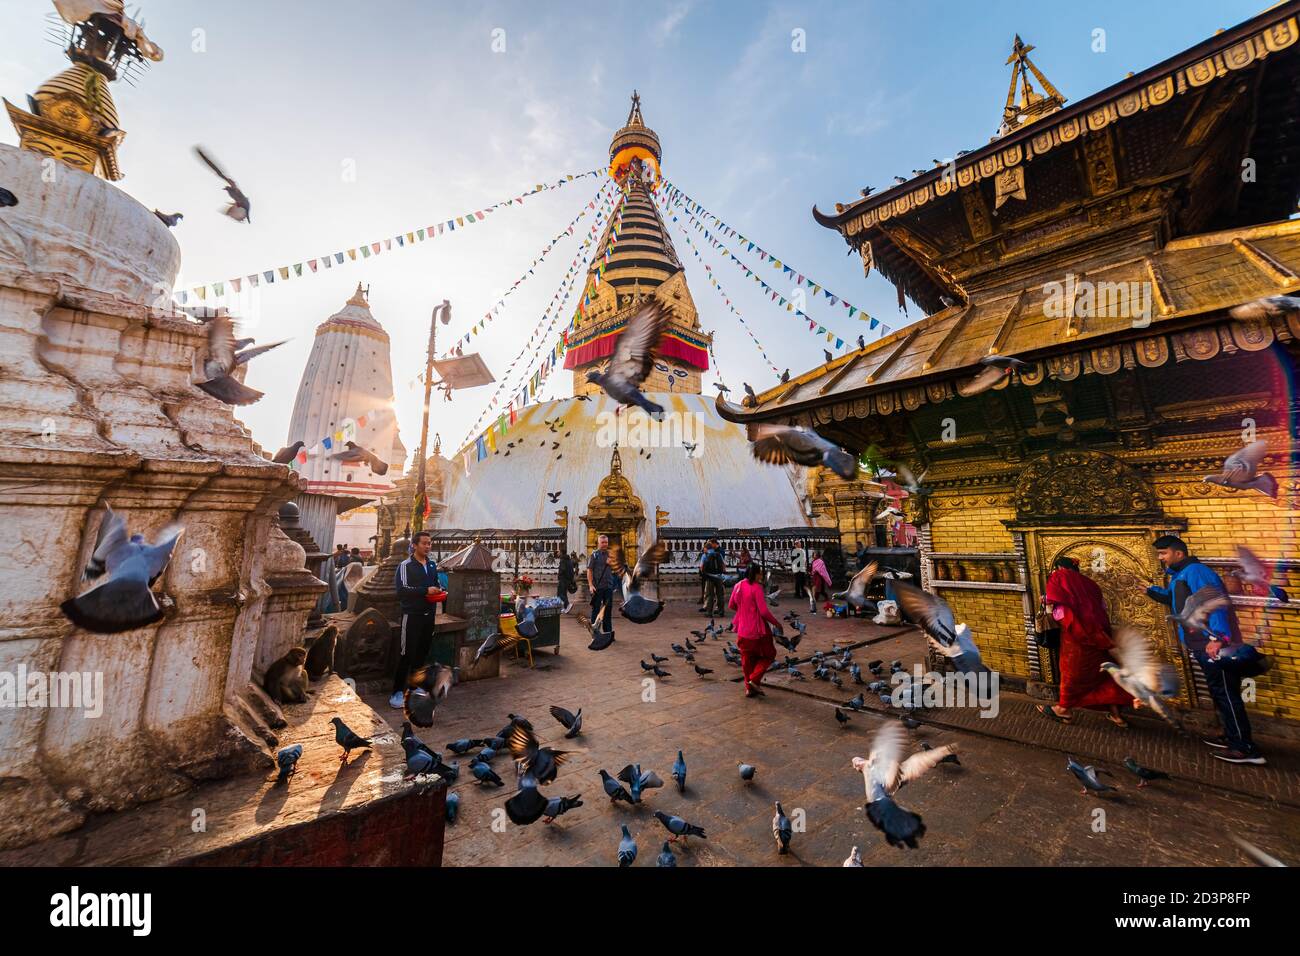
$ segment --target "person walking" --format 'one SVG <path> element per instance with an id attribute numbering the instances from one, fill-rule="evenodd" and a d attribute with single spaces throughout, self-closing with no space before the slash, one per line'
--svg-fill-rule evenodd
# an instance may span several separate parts
<path id="1" fill-rule="evenodd" d="M 792 552 L 790 565 L 794 578 L 794 598 L 802 598 L 806 595 L 807 575 L 807 553 L 802 540 Z"/>
<path id="2" fill-rule="evenodd" d="M 598 538 L 598 546 L 589 558 L 586 571 L 592 606 L 591 621 L 593 629 L 606 607 L 612 615 L 612 602 L 614 586 L 614 577 L 609 565 L 609 537 L 602 533 Z M 607 626 L 601 630 L 611 630 L 613 627 Z"/>
<path id="3" fill-rule="evenodd" d="M 395 574 L 395 589 L 401 613 L 399 655 L 389 703 L 395 709 L 402 709 L 410 673 L 425 665 L 432 646 L 437 604 L 434 598 L 445 598 L 445 592 L 440 588 L 436 563 L 429 554 L 432 542 L 429 532 L 421 530 L 413 533 L 410 556 L 399 565 Z"/>
<path id="4" fill-rule="evenodd" d="M 726 612 L 724 601 L 722 578 L 725 573 L 725 563 L 718 539 L 710 539 L 708 549 L 702 568 L 706 578 L 706 602 L 702 612 L 714 616 L 725 616 Z"/>
<path id="5" fill-rule="evenodd" d="M 782 627 L 769 608 L 762 582 L 764 569 L 756 562 L 751 562 L 745 569 L 745 577 L 736 583 L 731 592 L 729 606 L 735 613 L 733 621 L 741 658 L 742 680 L 746 697 L 765 696 L 760 688 L 762 677 L 777 657 L 772 634 L 782 634 Z"/>
<path id="6" fill-rule="evenodd" d="M 1241 691 L 1241 680 L 1259 675 L 1266 669 L 1262 657 L 1254 647 L 1243 642 L 1235 615 L 1230 605 L 1212 612 L 1203 631 L 1188 634 L 1180 623 L 1177 630 L 1180 640 L 1201 667 L 1223 731 L 1222 735 L 1204 739 L 1205 743 L 1217 751 L 1212 755 L 1222 761 L 1239 764 L 1264 765 L 1266 761 L 1255 744 Z M 1176 535 L 1161 535 L 1152 544 L 1169 580 L 1165 586 L 1150 586 L 1146 592 L 1147 596 L 1169 607 L 1175 616 L 1181 612 L 1191 595 L 1207 587 L 1227 593 L 1219 575 L 1190 554 L 1187 544 Z"/>
<path id="7" fill-rule="evenodd" d="M 1044 601 L 1047 610 L 1060 627 L 1060 680 L 1059 703 L 1051 706 L 1036 705 L 1037 712 L 1059 722 L 1070 723 L 1073 707 L 1109 710 L 1108 719 L 1118 727 L 1127 727 L 1118 709 L 1132 704 L 1132 697 L 1100 668 L 1103 663 L 1112 661 L 1111 626 L 1102 593 L 1096 583 L 1081 573 L 1077 561 L 1063 557 L 1058 559 L 1046 582 Z"/>
<path id="8" fill-rule="evenodd" d="M 568 552 L 561 552 L 557 574 L 557 589 L 556 596 L 565 602 L 564 613 L 568 613 L 573 607 L 568 595 L 576 591 L 576 570 L 573 557 Z"/>
<path id="9" fill-rule="evenodd" d="M 831 576 L 820 551 L 814 551 L 811 572 L 809 596 L 810 606 L 810 611 L 816 612 L 816 603 L 819 598 L 824 601 L 828 601 L 833 587 Z"/>

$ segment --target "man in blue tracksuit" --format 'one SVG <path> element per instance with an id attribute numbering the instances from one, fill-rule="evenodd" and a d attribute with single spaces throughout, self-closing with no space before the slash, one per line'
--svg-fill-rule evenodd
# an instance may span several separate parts
<path id="1" fill-rule="evenodd" d="M 1180 639 L 1201 667 L 1223 728 L 1224 735 L 1204 740 L 1210 746 L 1216 748 L 1215 757 L 1226 762 L 1245 764 L 1264 764 L 1265 760 L 1253 742 L 1250 724 L 1241 694 L 1241 679 L 1259 673 L 1257 652 L 1242 641 L 1235 615 L 1230 607 L 1217 610 L 1210 615 L 1204 632 L 1186 633 L 1180 624 L 1178 630 Z M 1174 535 L 1163 535 L 1152 543 L 1169 580 L 1166 587 L 1148 587 L 1147 595 L 1171 608 L 1172 613 L 1179 614 L 1189 597 L 1204 586 L 1227 592 L 1219 575 L 1190 554 L 1184 540 Z"/>
<path id="2" fill-rule="evenodd" d="M 400 653 L 389 703 L 396 709 L 402 708 L 409 674 L 425 665 L 432 645 L 437 604 L 427 598 L 441 592 L 436 563 L 430 556 L 431 538 L 428 531 L 416 531 L 412 537 L 410 556 L 398 566 L 395 576 L 395 588 L 401 614 Z"/>

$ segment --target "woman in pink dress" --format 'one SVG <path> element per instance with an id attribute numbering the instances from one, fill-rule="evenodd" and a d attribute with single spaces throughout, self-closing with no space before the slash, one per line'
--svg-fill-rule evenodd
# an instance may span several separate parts
<path id="1" fill-rule="evenodd" d="M 752 562 L 745 570 L 745 577 L 735 585 L 730 597 L 729 606 L 734 612 L 733 625 L 737 634 L 737 645 L 740 651 L 745 697 L 764 696 L 759 686 L 765 672 L 775 660 L 776 652 L 772 635 L 782 633 L 782 627 L 769 608 L 762 583 L 763 571 L 761 565 Z"/>
<path id="2" fill-rule="evenodd" d="M 809 592 L 810 610 L 815 611 L 818 598 L 824 601 L 828 601 L 833 588 L 831 577 L 821 552 L 814 552 L 812 564 L 810 570 L 810 587 Z"/>

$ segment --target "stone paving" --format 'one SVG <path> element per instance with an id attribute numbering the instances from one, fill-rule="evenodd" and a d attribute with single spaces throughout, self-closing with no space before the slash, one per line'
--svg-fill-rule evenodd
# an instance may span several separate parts
<path id="1" fill-rule="evenodd" d="M 703 827 L 708 835 L 676 849 L 679 865 L 839 865 L 856 844 L 866 865 L 1242 865 L 1249 862 L 1230 837 L 1237 834 L 1291 864 L 1300 859 L 1300 804 L 1295 799 L 1296 753 L 1269 740 L 1270 768 L 1237 768 L 1209 759 L 1205 747 L 1144 721 L 1123 732 L 1091 714 L 1064 728 L 1032 714 L 1030 700 L 1003 692 L 1000 718 L 982 721 L 969 712 L 931 711 L 908 737 L 912 745 L 957 743 L 962 766 L 943 765 L 899 793 L 900 804 L 922 815 L 928 830 L 917 851 L 891 848 L 864 817 L 862 777 L 849 767 L 852 756 L 868 754 L 872 733 L 888 716 L 879 701 L 840 730 L 830 701 L 845 701 L 855 692 L 846 673 L 843 693 L 824 682 L 774 675 L 765 699 L 746 700 L 716 640 L 696 654 L 697 662 L 715 672 L 702 679 L 668 647 L 708 621 L 684 605 L 671 605 L 655 623 L 637 628 L 618 618 L 617 642 L 603 653 L 586 651 L 587 635 L 575 618 L 564 618 L 560 656 L 539 652 L 535 670 L 503 658 L 501 679 L 459 685 L 439 711 L 436 728 L 421 735 L 438 750 L 454 739 L 495 734 L 514 712 L 530 717 L 544 744 L 576 750 L 546 794 L 581 794 L 585 804 L 551 824 L 511 825 L 500 808 L 515 789 L 510 756 L 496 756 L 492 765 L 508 785 L 501 789 L 479 786 L 461 756 L 460 819 L 447 829 L 444 865 L 614 865 L 621 824 L 626 823 L 640 848 L 636 865 L 653 865 L 667 834 L 652 814 L 661 808 Z M 804 618 L 810 625 L 799 655 L 811 648 L 872 642 L 853 653 L 856 661 L 920 659 L 924 642 L 910 629 L 877 627 L 864 621 Z M 610 803 L 601 788 L 598 770 L 617 771 L 635 760 L 667 781 L 635 807 Z M 1113 771 L 1116 793 L 1084 796 L 1065 767 L 1066 751 Z M 778 856 L 770 831 L 774 800 L 803 819 L 788 856 Z M 1176 776 L 1139 791 L 1120 762 L 1128 754 Z M 570 742 L 547 710 L 552 703 L 584 714 L 584 733 Z M 666 657 L 670 677 L 649 682 L 637 662 L 653 652 Z M 679 795 L 668 773 L 679 748 L 689 765 L 686 791 Z M 758 766 L 757 780 L 745 785 L 736 772 L 740 761 Z M 366 699 L 382 713 L 393 714 L 378 695 Z"/>

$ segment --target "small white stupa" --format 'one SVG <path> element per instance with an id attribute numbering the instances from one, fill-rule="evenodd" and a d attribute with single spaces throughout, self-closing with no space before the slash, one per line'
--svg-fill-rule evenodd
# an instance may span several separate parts
<path id="1" fill-rule="evenodd" d="M 298 389 L 286 443 L 305 442 L 294 466 L 306 481 L 306 492 L 372 502 L 393 489 L 395 479 L 402 474 L 406 451 L 400 439 L 393 409 L 394 396 L 389 337 L 371 312 L 366 292 L 359 286 L 343 308 L 316 328 L 315 340 Z M 338 515 L 333 542 L 370 552 L 377 521 L 374 505 L 361 505 Z M 389 466 L 383 474 L 377 473 L 369 455 Z"/>

